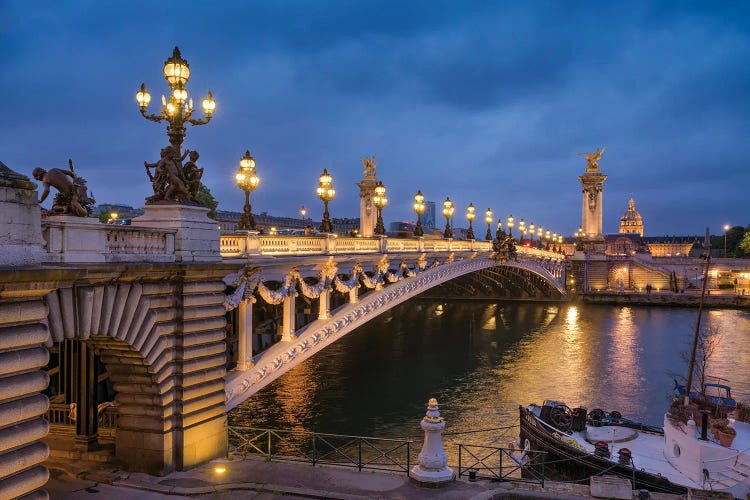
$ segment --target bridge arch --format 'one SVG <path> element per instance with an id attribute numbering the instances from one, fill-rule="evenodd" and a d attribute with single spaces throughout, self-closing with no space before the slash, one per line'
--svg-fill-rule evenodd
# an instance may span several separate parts
<path id="1" fill-rule="evenodd" d="M 114 385 L 116 414 L 115 453 L 133 471 L 160 473 L 183 469 L 220 455 L 226 445 L 224 380 L 226 352 L 223 283 L 190 283 L 178 278 L 156 282 L 125 282 L 101 284 L 85 284 L 53 290 L 45 298 L 50 336 L 46 346 L 66 342 L 73 354 L 66 357 L 69 371 L 75 371 L 75 383 L 69 383 L 67 400 L 77 402 L 72 411 L 78 416 L 76 445 L 88 440 L 95 444 L 96 400 L 87 396 L 96 392 L 96 373 L 93 360 L 97 354 Z"/>
<path id="2" fill-rule="evenodd" d="M 451 257 L 448 262 L 425 269 L 415 275 L 407 277 L 381 288 L 377 287 L 357 301 L 338 307 L 329 317 L 317 320 L 299 329 L 293 337 L 286 341 L 278 342 L 253 360 L 253 365 L 243 371 L 233 371 L 228 375 L 226 384 L 227 410 L 230 410 L 303 361 L 367 322 L 403 302 L 429 290 L 465 276 L 492 268 L 507 268 L 533 276 L 546 283 L 549 290 L 557 294 L 557 298 L 565 297 L 565 291 L 554 274 L 558 272 L 554 267 L 552 273 L 537 262 L 515 261 L 502 262 L 487 258 L 474 258 L 453 262 Z"/>

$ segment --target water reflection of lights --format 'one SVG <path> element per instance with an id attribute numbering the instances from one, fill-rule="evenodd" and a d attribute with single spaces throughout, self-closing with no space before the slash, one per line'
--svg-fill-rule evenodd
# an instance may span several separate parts
<path id="1" fill-rule="evenodd" d="M 579 314 L 578 309 L 576 306 L 572 306 L 568 309 L 566 317 L 566 323 L 570 326 L 574 326 L 577 322 L 578 316 Z"/>
<path id="2" fill-rule="evenodd" d="M 438 304 L 436 307 L 436 309 L 435 314 L 438 316 L 442 315 L 444 311 L 443 305 L 442 304 Z"/>

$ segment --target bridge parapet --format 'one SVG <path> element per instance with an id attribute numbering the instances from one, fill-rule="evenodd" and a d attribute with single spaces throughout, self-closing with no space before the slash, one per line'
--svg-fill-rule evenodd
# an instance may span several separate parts
<path id="1" fill-rule="evenodd" d="M 240 258 L 252 256 L 273 256 L 356 254 L 440 252 L 488 252 L 492 250 L 492 243 L 488 241 L 414 238 L 384 238 L 338 237 L 334 235 L 318 236 L 301 236 L 261 235 L 254 231 L 238 231 L 237 233 L 220 235 L 220 250 L 223 258 Z M 565 260 L 561 254 L 540 249 L 521 246 L 517 248 L 519 257 L 557 261 Z"/>

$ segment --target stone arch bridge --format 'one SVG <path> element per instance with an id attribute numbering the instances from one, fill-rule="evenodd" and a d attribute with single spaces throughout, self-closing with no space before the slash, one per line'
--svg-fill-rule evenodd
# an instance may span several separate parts
<path id="1" fill-rule="evenodd" d="M 42 463 L 50 453 L 63 453 L 69 458 L 81 457 L 103 445 L 113 447 L 115 455 L 131 470 L 159 474 L 191 467 L 226 454 L 226 415 L 228 410 L 298 363 L 389 308 L 425 292 L 489 298 L 508 297 L 556 300 L 564 297 L 565 260 L 561 254 L 520 247 L 517 260 L 492 259 L 490 242 L 414 239 L 259 236 L 252 232 L 220 236 L 215 223 L 194 214 L 196 207 L 157 207 L 180 212 L 165 222 L 155 219 L 131 226 L 113 226 L 61 215 L 40 221 L 33 185 L 19 178 L 3 189 L 22 194 L 0 212 L 12 216 L 0 222 L 16 239 L 0 241 L 0 459 L 0 498 L 13 498 L 44 486 L 49 474 Z M 283 313 L 274 336 L 281 339 L 262 352 L 253 352 L 253 311 L 278 305 Z M 237 338 L 237 365 L 228 364 L 227 334 Z M 300 320 L 298 304 L 317 305 L 317 313 Z"/>

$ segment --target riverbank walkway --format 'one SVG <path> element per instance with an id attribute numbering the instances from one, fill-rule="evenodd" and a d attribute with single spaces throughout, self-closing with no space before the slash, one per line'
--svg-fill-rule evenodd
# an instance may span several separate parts
<path id="1" fill-rule="evenodd" d="M 421 500 L 426 499 L 453 500 L 465 499 L 482 500 L 509 498 L 548 499 L 570 499 L 591 498 L 588 486 L 547 481 L 543 487 L 522 483 L 481 481 L 469 482 L 465 477 L 440 489 L 421 487 L 412 483 L 405 475 L 379 472 L 364 472 L 334 467 L 315 467 L 305 464 L 269 462 L 254 457 L 234 460 L 217 461 L 183 472 L 176 472 L 163 476 L 153 476 L 141 473 L 128 473 L 111 464 L 93 462 L 50 459 L 45 464 L 51 471 L 50 480 L 45 487 L 52 499 L 92 499 L 121 500 L 195 498 L 204 498 L 270 500 L 278 497 L 352 500 L 371 499 Z M 679 495 L 651 494 L 652 500 L 677 500 Z M 221 473 L 215 471 L 218 465 L 226 470 Z"/>

